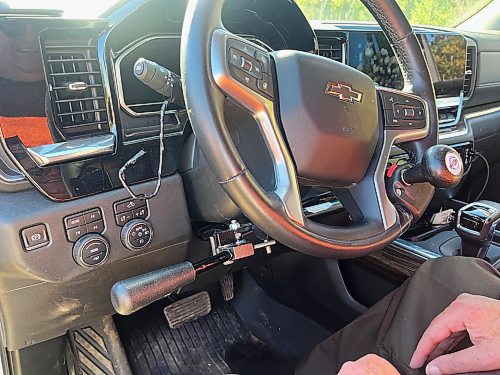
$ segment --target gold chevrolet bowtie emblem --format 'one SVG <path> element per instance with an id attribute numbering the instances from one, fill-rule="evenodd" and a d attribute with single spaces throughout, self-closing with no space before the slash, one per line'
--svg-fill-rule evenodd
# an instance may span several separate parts
<path id="1" fill-rule="evenodd" d="M 363 97 L 363 93 L 353 90 L 351 86 L 342 83 L 336 82 L 328 82 L 326 87 L 325 94 L 338 97 L 340 101 L 347 103 L 353 103 L 357 102 L 360 103 Z"/>

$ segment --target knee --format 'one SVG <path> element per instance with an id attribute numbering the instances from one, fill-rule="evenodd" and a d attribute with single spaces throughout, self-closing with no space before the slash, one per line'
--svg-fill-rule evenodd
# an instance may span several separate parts
<path id="1" fill-rule="evenodd" d="M 478 272 L 496 272 L 490 264 L 483 260 L 475 258 L 458 256 L 445 257 L 447 256 L 426 261 L 416 272 L 414 277 L 424 276 L 423 277 L 431 276 L 435 279 L 442 279 L 446 282 L 451 282 L 456 278 L 463 279 L 470 275 L 472 276 Z"/>

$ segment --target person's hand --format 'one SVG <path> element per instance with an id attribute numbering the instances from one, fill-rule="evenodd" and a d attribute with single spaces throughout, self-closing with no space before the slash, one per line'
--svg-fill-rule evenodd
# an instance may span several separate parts
<path id="1" fill-rule="evenodd" d="M 338 375 L 358 375 L 362 374 L 371 375 L 399 375 L 399 373 L 389 362 L 382 358 L 374 354 L 369 354 L 356 361 L 352 361 L 344 363 Z"/>
<path id="2" fill-rule="evenodd" d="M 431 375 L 451 374 L 473 372 L 500 370 L 500 301 L 485 297 L 466 294 L 461 294 L 455 301 L 432 321 L 420 340 L 410 362 L 410 368 L 421 368 L 427 361 L 426 374 Z M 458 352 L 447 354 L 468 334 L 473 346 Z"/>

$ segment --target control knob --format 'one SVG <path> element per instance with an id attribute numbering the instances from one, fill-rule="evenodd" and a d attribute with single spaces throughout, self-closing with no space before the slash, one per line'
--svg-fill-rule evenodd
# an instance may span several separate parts
<path id="1" fill-rule="evenodd" d="M 104 263 L 107 259 L 109 255 L 109 244 L 105 237 L 98 234 L 89 234 L 80 238 L 73 246 L 73 256 L 76 263 L 83 267 L 89 268 L 90 267 L 96 267 Z"/>
<path id="2" fill-rule="evenodd" d="M 151 243 L 153 236 L 153 232 L 151 224 L 148 221 L 140 219 L 135 219 L 130 221 L 124 225 L 121 231 L 121 240 L 124 246 L 131 250 L 137 251 L 143 249 Z"/>

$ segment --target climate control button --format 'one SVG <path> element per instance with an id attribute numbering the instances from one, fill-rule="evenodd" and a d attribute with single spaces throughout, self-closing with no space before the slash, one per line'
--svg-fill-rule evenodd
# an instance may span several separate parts
<path id="1" fill-rule="evenodd" d="M 121 232 L 121 239 L 124 246 L 131 250 L 135 250 L 134 251 L 143 249 L 151 243 L 153 236 L 153 232 L 151 224 L 147 221 L 140 219 L 135 219 L 125 224 Z"/>

